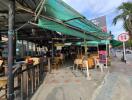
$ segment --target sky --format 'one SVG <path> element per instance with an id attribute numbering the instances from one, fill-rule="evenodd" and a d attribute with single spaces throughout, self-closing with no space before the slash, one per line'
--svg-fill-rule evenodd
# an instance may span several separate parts
<path id="1" fill-rule="evenodd" d="M 123 27 L 123 23 L 122 20 L 118 20 L 120 21 L 115 25 L 112 24 L 113 18 L 119 14 L 120 13 L 116 8 L 122 4 L 122 2 L 126 2 L 128 1 L 132 2 L 132 0 L 62 0 L 65 2 L 80 13 L 88 19 L 88 20 L 92 19 L 102 16 L 104 16 L 105 14 L 107 22 L 107 27 L 108 31 L 112 31 L 112 33 L 115 37 L 116 40 L 118 36 L 118 35 L 126 31 L 124 29 Z"/>

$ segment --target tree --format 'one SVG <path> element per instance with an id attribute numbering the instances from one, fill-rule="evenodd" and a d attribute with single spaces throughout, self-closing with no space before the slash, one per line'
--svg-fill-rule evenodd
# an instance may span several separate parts
<path id="1" fill-rule="evenodd" d="M 113 36 L 112 31 L 109 31 L 109 33 L 112 41 L 114 38 L 114 34 Z"/>
<path id="2" fill-rule="evenodd" d="M 122 12 L 113 19 L 113 24 L 115 25 L 116 24 L 118 20 L 123 20 L 124 25 L 123 23 L 123 25 L 125 30 L 129 32 L 130 37 L 130 41 L 131 43 L 132 35 L 132 2 L 125 2 L 121 4 L 117 9 L 119 11 L 120 11 Z M 126 60 L 124 56 L 124 52 L 123 55 L 122 59 L 123 58 L 122 60 L 126 62 Z"/>
<path id="3" fill-rule="evenodd" d="M 125 30 L 129 32 L 129 33 L 132 38 L 132 2 L 127 2 L 123 3 L 116 9 L 122 12 L 113 19 L 113 24 L 115 25 L 116 24 L 118 20 L 123 20 L 124 25 L 123 23 L 123 25 Z"/>

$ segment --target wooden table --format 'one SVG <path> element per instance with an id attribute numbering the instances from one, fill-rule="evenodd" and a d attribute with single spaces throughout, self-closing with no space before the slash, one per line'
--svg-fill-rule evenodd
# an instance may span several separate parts
<path id="1" fill-rule="evenodd" d="M 7 97 L 7 83 L 8 77 L 6 76 L 2 76 L 4 77 L 0 77 L 0 91 L 4 89 L 5 91 L 5 93 L 0 95 L 0 97 L 1 99 L 4 95 L 6 99 Z"/>

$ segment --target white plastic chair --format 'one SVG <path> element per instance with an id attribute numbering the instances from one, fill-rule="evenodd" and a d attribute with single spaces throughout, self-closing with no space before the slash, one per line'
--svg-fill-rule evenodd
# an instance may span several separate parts
<path id="1" fill-rule="evenodd" d="M 98 65 L 101 70 L 101 72 L 103 72 L 103 68 L 104 64 L 100 63 L 99 60 L 100 59 L 94 58 L 95 64 L 95 68 L 98 68 Z"/>
<path id="2" fill-rule="evenodd" d="M 83 68 L 82 66 L 82 71 L 85 67 L 87 79 L 90 80 L 91 80 L 89 69 L 88 65 L 88 61 L 87 60 L 83 60 L 82 62 Z"/>

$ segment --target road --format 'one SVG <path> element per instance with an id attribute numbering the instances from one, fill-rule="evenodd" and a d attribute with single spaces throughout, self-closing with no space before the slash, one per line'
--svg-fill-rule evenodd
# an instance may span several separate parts
<path id="1" fill-rule="evenodd" d="M 128 64 L 132 66 L 132 54 L 126 54 L 126 59 L 128 63 Z M 121 59 L 122 56 L 122 52 L 116 52 L 117 58 L 120 59 Z"/>
<path id="2" fill-rule="evenodd" d="M 117 52 L 117 57 L 113 57 L 112 60 L 112 66 L 110 68 L 110 72 L 106 77 L 103 83 L 99 88 L 97 91 L 97 92 L 94 99 L 91 100 L 132 100 L 132 95 L 131 97 L 132 89 L 132 54 L 128 54 L 126 55 L 127 59 L 127 63 L 121 62 L 120 57 L 121 59 L 122 53 Z"/>

